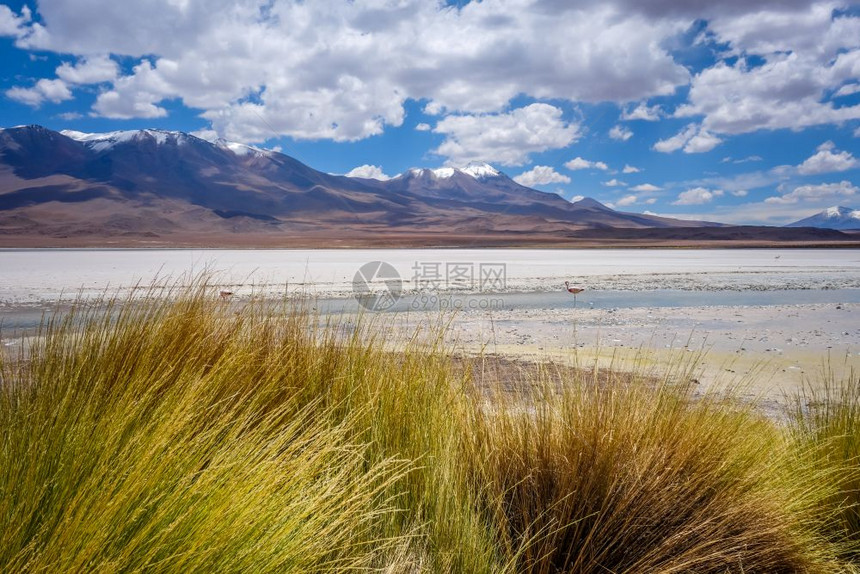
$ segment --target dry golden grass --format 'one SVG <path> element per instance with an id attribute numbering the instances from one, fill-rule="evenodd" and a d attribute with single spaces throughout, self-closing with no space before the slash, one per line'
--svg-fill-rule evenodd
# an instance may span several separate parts
<path id="1" fill-rule="evenodd" d="M 470 369 L 452 363 L 441 343 L 409 342 L 393 350 L 366 317 L 358 325 L 320 319 L 299 304 L 252 302 L 238 310 L 217 300 L 203 278 L 190 288 L 155 289 L 142 299 L 85 304 L 45 322 L 26 360 L 0 364 L 0 572 L 330 572 L 351 570 L 395 572 L 853 572 L 844 504 L 833 504 L 845 488 L 846 464 L 821 461 L 820 448 L 758 415 L 755 409 L 723 397 L 694 397 L 682 374 L 655 381 L 652 374 L 597 375 L 583 369 L 546 376 L 538 371 L 515 391 L 476 389 Z"/>

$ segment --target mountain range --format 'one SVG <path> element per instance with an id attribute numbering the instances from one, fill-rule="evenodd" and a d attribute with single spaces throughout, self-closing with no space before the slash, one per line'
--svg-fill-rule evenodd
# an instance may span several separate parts
<path id="1" fill-rule="evenodd" d="M 686 236 L 720 240 L 746 236 L 750 239 L 840 241 L 842 233 L 807 230 L 780 231 L 776 228 L 741 228 L 616 211 L 588 198 L 572 203 L 559 196 L 522 186 L 488 164 L 473 164 L 463 168 L 413 169 L 386 181 L 340 176 L 320 172 L 285 154 L 221 140 L 208 141 L 186 133 L 150 129 L 93 134 L 71 131 L 58 132 L 39 126 L 22 126 L 0 130 L 0 246 L 87 245 L 327 246 L 348 245 L 508 245 L 592 240 L 604 243 L 614 236 L 624 239 L 676 240 Z"/>

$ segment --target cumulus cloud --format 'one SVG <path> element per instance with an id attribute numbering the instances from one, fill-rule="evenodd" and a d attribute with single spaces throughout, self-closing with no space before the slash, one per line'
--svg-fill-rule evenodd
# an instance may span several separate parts
<path id="1" fill-rule="evenodd" d="M 543 185 L 553 183 L 570 183 L 571 178 L 557 172 L 551 166 L 536 166 L 530 170 L 518 175 L 513 178 L 516 182 L 527 187 L 532 187 L 536 185 Z"/>
<path id="2" fill-rule="evenodd" d="M 645 183 L 630 187 L 631 191 L 642 192 L 654 192 L 662 190 L 662 188 L 658 186 L 649 183 Z"/>
<path id="3" fill-rule="evenodd" d="M 5 36 L 18 37 L 26 33 L 28 25 L 33 17 L 30 10 L 26 5 L 22 7 L 20 14 L 16 14 L 7 5 L 0 5 L 0 36 Z"/>
<path id="4" fill-rule="evenodd" d="M 578 124 L 565 122 L 561 109 L 547 104 L 535 103 L 522 108 L 518 108 L 506 113 L 471 115 L 453 115 L 445 117 L 438 122 L 434 132 L 444 134 L 447 138 L 434 152 L 439 155 L 445 156 L 449 164 L 461 165 L 471 161 L 495 162 L 510 166 L 521 165 L 527 162 L 530 154 L 551 149 L 564 148 L 578 139 L 580 135 Z"/>
<path id="5" fill-rule="evenodd" d="M 843 181 L 838 183 L 821 184 L 813 185 L 805 185 L 797 187 L 792 191 L 781 196 L 773 196 L 765 199 L 765 203 L 780 204 L 792 204 L 802 201 L 809 201 L 843 199 L 857 195 L 860 189 L 852 183 L 848 181 Z"/>
<path id="6" fill-rule="evenodd" d="M 686 153 L 701 153 L 709 151 L 721 143 L 722 140 L 696 124 L 689 124 L 686 128 L 674 136 L 660 141 L 654 144 L 653 149 L 660 152 L 669 153 L 682 149 Z"/>
<path id="7" fill-rule="evenodd" d="M 72 99 L 73 95 L 64 81 L 59 79 L 39 79 L 33 87 L 28 88 L 20 87 L 15 87 L 11 88 L 5 92 L 6 96 L 15 101 L 34 107 L 38 107 L 46 101 L 54 103 L 58 103 Z"/>
<path id="8" fill-rule="evenodd" d="M 698 129 L 697 125 L 691 124 L 674 136 L 663 140 L 660 140 L 653 145 L 654 150 L 664 153 L 670 153 L 678 150 L 684 147 L 690 139 L 694 136 Z"/>
<path id="9" fill-rule="evenodd" d="M 860 84 L 856 83 L 843 85 L 835 92 L 833 97 L 843 97 L 852 95 L 856 93 L 860 92 Z"/>
<path id="10" fill-rule="evenodd" d="M 703 129 L 701 129 L 687 142 L 683 149 L 684 153 L 704 153 L 711 150 L 722 142 L 720 138 Z"/>
<path id="11" fill-rule="evenodd" d="M 807 159 L 798 166 L 798 173 L 805 175 L 809 175 L 845 171 L 857 167 L 860 163 L 850 152 L 844 151 L 835 151 L 833 142 L 829 141 L 820 145 L 817 149 L 817 153 Z"/>
<path id="12" fill-rule="evenodd" d="M 673 112 L 700 126 L 675 148 L 695 154 L 713 149 L 725 136 L 762 129 L 799 128 L 822 124 L 837 124 L 860 118 L 860 105 L 835 106 L 831 100 L 854 91 L 860 67 L 860 19 L 852 12 L 837 12 L 840 2 L 797 0 L 728 0 L 724 2 L 613 1 L 572 3 L 555 0 L 486 0 L 452 8 L 442 1 L 320 0 L 313 2 L 265 2 L 261 0 L 151 0 L 144 2 L 40 0 L 36 19 L 25 6 L 18 14 L 0 4 L 0 35 L 11 37 L 21 48 L 73 55 L 78 61 L 59 67 L 56 78 L 68 86 L 107 82 L 110 86 L 94 105 L 94 113 L 114 118 L 157 117 L 167 114 L 165 102 L 173 99 L 199 111 L 221 137 L 253 144 L 279 135 L 311 140 L 355 141 L 382 133 L 387 127 L 403 125 L 406 100 L 426 102 L 425 112 L 444 119 L 505 115 L 519 94 L 538 101 L 613 102 L 622 107 L 620 121 L 657 121 L 669 112 L 647 102 L 690 86 L 686 102 Z M 667 49 L 696 19 L 708 24 L 698 43 L 712 47 L 724 59 L 693 76 Z M 12 93 L 21 102 L 53 101 L 35 87 L 17 87 Z M 106 54 L 138 64 L 130 73 L 116 78 Z M 654 147 L 672 148 L 671 140 Z"/>
<path id="13" fill-rule="evenodd" d="M 174 94 L 171 87 L 155 69 L 148 60 L 144 60 L 138 65 L 134 67 L 134 74 L 118 79 L 114 84 L 114 89 L 100 93 L 93 107 L 94 111 L 102 116 L 115 119 L 148 118 L 155 118 L 167 116 L 167 111 L 157 103 Z"/>
<path id="14" fill-rule="evenodd" d="M 722 190 L 714 190 L 712 191 L 702 187 L 696 187 L 680 193 L 676 201 L 673 202 L 673 205 L 699 205 L 711 202 L 716 197 L 723 195 Z"/>
<path id="15" fill-rule="evenodd" d="M 366 164 L 357 167 L 345 174 L 348 177 L 371 179 L 375 179 L 380 181 L 384 181 L 391 179 L 390 176 L 386 175 L 380 166 Z"/>
<path id="16" fill-rule="evenodd" d="M 56 73 L 59 78 L 70 84 L 90 84 L 107 82 L 111 82 L 117 78 L 119 71 L 118 64 L 107 56 L 103 55 L 87 58 L 81 58 L 76 64 L 64 63 L 56 69 Z"/>
<path id="17" fill-rule="evenodd" d="M 621 119 L 627 121 L 637 120 L 650 121 L 658 121 L 662 115 L 662 109 L 657 105 L 649 107 L 644 103 L 640 103 L 636 108 L 628 108 L 622 111 Z"/>
<path id="18" fill-rule="evenodd" d="M 617 125 L 610 129 L 609 134 L 610 138 L 617 140 L 623 141 L 627 141 L 633 136 L 633 132 L 629 129 L 621 125 Z"/>
<path id="19" fill-rule="evenodd" d="M 662 45 L 662 40 L 677 33 L 685 24 L 675 21 L 652 20 L 611 4 L 584 4 L 579 10 L 560 13 L 530 8 L 533 0 L 471 2 L 455 10 L 441 3 L 412 0 L 398 2 L 322 0 L 314 2 L 262 2 L 258 0 L 157 0 L 133 4 L 94 0 L 76 4 L 63 0 L 40 0 L 38 24 L 3 7 L 0 11 L 0 32 L 15 36 L 21 47 L 94 58 L 101 54 L 148 59 L 151 63 L 118 80 L 94 112 L 111 117 L 152 117 L 164 109 L 164 100 L 175 99 L 202 111 L 219 135 L 248 143 L 284 134 L 299 139 L 357 140 L 378 134 L 388 126 L 401 126 L 406 99 L 425 100 L 429 114 L 477 115 L 502 113 L 519 93 L 540 100 L 625 102 L 672 94 L 689 81 L 689 74 Z M 146 90 L 156 75 L 165 90 Z"/>
<path id="20" fill-rule="evenodd" d="M 718 133 L 731 134 L 746 133 L 762 129 L 801 128 L 824 124 L 836 124 L 860 117 L 860 106 L 848 106 L 836 108 L 830 103 L 821 101 L 823 92 L 829 84 L 822 76 L 820 68 L 800 60 L 797 55 L 792 54 L 749 70 L 742 62 L 732 65 L 721 63 L 700 73 L 693 82 L 689 97 L 690 103 L 680 107 L 676 112 L 677 117 L 704 116 L 703 126 Z M 847 67 L 853 67 L 858 55 L 853 53 L 837 57 Z"/>
<path id="21" fill-rule="evenodd" d="M 609 169 L 607 164 L 601 161 L 589 161 L 581 157 L 577 157 L 563 164 L 566 168 L 572 171 L 587 169 L 596 169 L 605 171 Z"/>
<path id="22" fill-rule="evenodd" d="M 722 61 L 700 72 L 692 81 L 688 103 L 678 108 L 674 115 L 683 117 L 703 116 L 702 124 L 704 128 L 719 134 L 740 134 L 758 130 L 797 129 L 824 124 L 837 124 L 860 117 L 860 105 L 835 107 L 827 96 L 846 82 L 857 78 L 860 59 L 860 18 L 849 13 L 836 14 L 837 3 L 817 2 L 778 9 L 749 10 L 744 13 L 719 15 L 709 20 L 709 31 L 714 34 L 714 41 L 729 46 L 729 54 L 741 56 L 733 61 Z M 764 63 L 751 65 L 745 56 L 757 55 Z"/>
<path id="23" fill-rule="evenodd" d="M 428 124 L 423 122 L 416 125 L 415 128 L 416 131 L 431 131 L 432 127 Z"/>
<path id="24" fill-rule="evenodd" d="M 627 174 L 638 173 L 642 170 L 638 168 L 630 165 L 625 164 L 624 168 L 622 169 L 622 173 Z"/>
<path id="25" fill-rule="evenodd" d="M 619 207 L 623 207 L 635 204 L 637 201 L 637 195 L 627 195 L 615 202 L 615 205 Z"/>
<path id="26" fill-rule="evenodd" d="M 607 181 L 603 182 L 603 185 L 609 187 L 619 187 L 626 186 L 626 183 L 617 179 L 614 178 Z"/>

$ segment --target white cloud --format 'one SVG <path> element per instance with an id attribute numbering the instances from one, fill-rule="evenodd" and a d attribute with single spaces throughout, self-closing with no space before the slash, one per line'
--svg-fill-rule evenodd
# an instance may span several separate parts
<path id="1" fill-rule="evenodd" d="M 621 125 L 617 125 L 610 129 L 609 134 L 610 138 L 617 140 L 623 141 L 627 141 L 633 136 L 633 132 L 629 129 Z"/>
<path id="2" fill-rule="evenodd" d="M 712 191 L 702 187 L 697 187 L 680 193 L 677 200 L 673 202 L 673 205 L 699 205 L 708 203 L 715 197 L 723 194 L 721 191 Z"/>
<path id="3" fill-rule="evenodd" d="M 622 173 L 626 174 L 637 173 L 641 172 L 641 169 L 626 164 L 622 170 Z"/>
<path id="4" fill-rule="evenodd" d="M 621 119 L 627 121 L 635 120 L 654 121 L 658 121 L 662 115 L 662 109 L 657 105 L 649 107 L 644 102 L 639 104 L 636 108 L 629 108 L 624 110 L 621 115 Z"/>
<path id="5" fill-rule="evenodd" d="M 474 115 L 504 112 L 519 93 L 540 100 L 628 102 L 671 94 L 689 81 L 689 73 L 663 46 L 663 40 L 680 32 L 688 23 L 678 20 L 652 19 L 613 4 L 585 3 L 576 10 L 545 10 L 534 0 L 471 2 L 456 10 L 440 2 L 401 0 L 397 2 L 322 0 L 311 2 L 262 2 L 258 0 L 154 0 L 138 3 L 120 3 L 101 0 L 74 3 L 63 0 L 39 0 L 40 24 L 22 20 L 7 8 L 0 10 L 0 32 L 16 37 L 21 47 L 94 58 L 100 54 L 151 59 L 151 69 L 138 69 L 116 83 L 94 111 L 111 117 L 152 116 L 164 108 L 164 100 L 177 98 L 190 107 L 201 109 L 219 135 L 248 143 L 284 134 L 299 139 L 331 139 L 345 142 L 365 138 L 402 123 L 406 99 L 427 101 L 426 111 L 437 114 Z M 134 77 L 144 74 L 156 75 L 166 89 L 153 92 Z"/>
<path id="6" fill-rule="evenodd" d="M 609 187 L 620 187 L 628 185 L 624 182 L 614 178 L 607 181 L 603 182 L 603 185 Z"/>
<path id="7" fill-rule="evenodd" d="M 114 81 L 117 77 L 119 72 L 118 64 L 107 56 L 103 55 L 80 59 L 76 64 L 64 63 L 56 69 L 56 73 L 59 78 L 70 84 L 88 84 L 108 82 Z"/>
<path id="8" fill-rule="evenodd" d="M 20 14 L 16 14 L 7 5 L 0 5 L 0 36 L 5 36 L 18 37 L 25 33 L 27 24 L 31 21 L 32 17 L 30 10 L 26 5 L 22 8 Z"/>
<path id="9" fill-rule="evenodd" d="M 817 149 L 817 153 L 805 160 L 797 169 L 800 174 L 807 175 L 836 172 L 845 171 L 857 167 L 860 163 L 855 159 L 851 153 L 846 151 L 834 152 L 834 146 L 833 142 L 829 141 L 821 145 Z"/>
<path id="10" fill-rule="evenodd" d="M 386 175 L 380 166 L 366 164 L 357 167 L 345 174 L 347 177 L 351 177 L 369 179 L 374 179 L 384 181 L 390 179 L 390 176 Z"/>
<path id="11" fill-rule="evenodd" d="M 852 197 L 859 193 L 860 189 L 848 180 L 837 183 L 799 186 L 789 193 L 779 196 L 773 196 L 765 199 L 765 203 L 782 204 L 792 204 L 802 201 L 810 201 L 840 199 L 847 197 Z"/>
<path id="12" fill-rule="evenodd" d="M 175 95 L 171 87 L 155 69 L 150 61 L 144 60 L 133 68 L 133 74 L 119 78 L 113 85 L 113 90 L 103 92 L 97 97 L 93 110 L 99 115 L 113 119 L 152 118 L 163 117 L 167 115 L 167 111 L 157 104 L 167 97 Z"/>
<path id="13" fill-rule="evenodd" d="M 569 200 L 573 203 L 575 203 L 584 199 L 585 199 L 585 196 L 581 195 L 575 195 Z"/>
<path id="14" fill-rule="evenodd" d="M 709 151 L 721 143 L 721 139 L 696 124 L 689 124 L 686 128 L 674 136 L 664 140 L 660 140 L 654 144 L 653 149 L 660 152 L 669 153 L 682 149 L 686 153 L 703 153 Z"/>
<path id="15" fill-rule="evenodd" d="M 703 129 L 702 129 L 687 142 L 683 151 L 686 153 L 703 153 L 711 150 L 722 142 L 720 138 Z"/>
<path id="16" fill-rule="evenodd" d="M 652 184 L 648 183 L 643 183 L 645 184 L 640 184 L 632 187 L 630 191 L 641 192 L 654 192 L 662 190 L 662 188 Z"/>
<path id="17" fill-rule="evenodd" d="M 855 83 L 843 85 L 835 92 L 833 97 L 843 97 L 851 95 L 860 92 L 860 84 Z"/>
<path id="18" fill-rule="evenodd" d="M 748 195 L 748 191 L 741 189 L 739 190 L 731 191 L 730 194 L 736 197 L 744 197 Z"/>
<path id="19" fill-rule="evenodd" d="M 784 128 L 797 129 L 824 124 L 837 124 L 860 117 L 860 105 L 836 107 L 827 99 L 828 93 L 857 78 L 860 60 L 860 18 L 853 15 L 834 16 L 838 4 L 829 2 L 804 3 L 795 6 L 775 6 L 770 9 L 750 9 L 734 14 L 719 15 L 709 21 L 709 28 L 715 35 L 715 42 L 727 44 L 731 54 L 742 56 L 752 54 L 764 59 L 763 65 L 750 65 L 743 56 L 731 64 L 723 62 L 704 70 L 693 79 L 689 95 L 689 103 L 676 109 L 676 116 L 704 116 L 702 123 L 704 128 L 720 134 L 739 134 L 763 129 L 772 130 Z"/>
<path id="20" fill-rule="evenodd" d="M 670 153 L 678 150 L 682 148 L 693 138 L 699 128 L 694 124 L 690 124 L 683 130 L 674 136 L 663 140 L 660 140 L 653 145 L 653 149 L 659 152 L 666 153 Z"/>
<path id="21" fill-rule="evenodd" d="M 645 200 L 644 203 L 651 205 L 655 204 L 657 201 L 657 199 L 652 197 Z"/>
<path id="22" fill-rule="evenodd" d="M 563 164 L 566 168 L 572 171 L 587 169 L 608 170 L 608 165 L 601 161 L 589 161 L 581 157 L 577 157 Z"/>
<path id="23" fill-rule="evenodd" d="M 515 109 L 507 113 L 474 115 L 454 115 L 445 117 L 438 122 L 434 132 L 447 135 L 446 140 L 433 152 L 446 157 L 450 164 L 461 165 L 471 161 L 497 162 L 506 165 L 521 165 L 527 162 L 530 154 L 547 150 L 563 148 L 580 138 L 579 126 L 564 121 L 562 109 L 547 104 L 535 103 L 522 108 Z"/>
<path id="24" fill-rule="evenodd" d="M 855 75 L 860 64 L 860 51 L 854 50 L 836 56 L 832 65 L 818 62 L 816 58 L 796 53 L 770 55 L 763 66 L 751 67 L 742 59 L 732 65 L 722 62 L 704 70 L 694 78 L 689 95 L 689 103 L 681 106 L 674 112 L 677 117 L 703 116 L 703 128 L 721 134 L 739 134 L 760 130 L 797 129 L 824 124 L 837 124 L 860 117 L 860 105 L 835 107 L 823 97 L 826 91 L 846 78 Z"/>
<path id="25" fill-rule="evenodd" d="M 531 170 L 527 171 L 518 175 L 513 178 L 519 184 L 529 187 L 554 183 L 570 183 L 571 178 L 557 172 L 551 166 L 536 166 Z"/>
<path id="26" fill-rule="evenodd" d="M 637 195 L 627 195 L 615 202 L 615 206 L 623 207 L 635 204 L 637 201 Z"/>
<path id="27" fill-rule="evenodd" d="M 724 157 L 721 161 L 721 163 L 726 163 L 741 164 L 746 163 L 763 161 L 763 157 L 756 155 L 751 155 L 746 157 L 738 159 L 734 159 L 730 156 Z"/>
<path id="28" fill-rule="evenodd" d="M 415 130 L 418 131 L 431 131 L 431 128 L 432 129 L 430 125 L 426 123 L 420 123 L 415 126 Z"/>
<path id="29" fill-rule="evenodd" d="M 8 89 L 5 93 L 8 98 L 33 107 L 38 107 L 46 101 L 54 103 L 58 103 L 72 99 L 73 95 L 64 81 L 59 79 L 39 79 L 32 88 L 15 87 Z"/>
<path id="30" fill-rule="evenodd" d="M 690 85 L 688 101 L 674 112 L 702 127 L 676 148 L 691 154 L 710 150 L 727 134 L 845 122 L 860 117 L 860 105 L 835 107 L 828 98 L 852 89 L 860 75 L 860 17 L 834 14 L 844 3 L 827 1 L 775 0 L 708 2 L 630 1 L 568 3 L 557 0 L 483 0 L 455 8 L 427 0 L 278 2 L 255 0 L 149 0 L 145 2 L 39 0 L 36 23 L 25 7 L 18 15 L 0 4 L 0 35 L 14 37 L 18 46 L 95 60 L 109 54 L 141 64 L 141 57 L 152 61 L 122 78 L 94 80 L 112 83 L 93 111 L 109 117 L 155 117 L 166 113 L 165 101 L 174 99 L 201 111 L 221 137 L 251 143 L 283 134 L 298 139 L 360 140 L 403 124 L 405 101 L 425 101 L 427 114 L 458 117 L 505 114 L 517 94 L 540 101 L 613 102 L 623 106 L 620 121 L 657 121 L 664 113 L 659 106 L 646 104 L 655 97 L 675 95 L 678 89 Z M 691 79 L 686 67 L 673 59 L 668 46 L 696 20 L 709 23 L 701 41 L 716 46 L 722 56 L 739 56 L 707 68 Z M 62 71 L 73 84 L 99 76 L 86 76 L 80 63 Z M 748 65 L 746 55 L 762 58 L 765 65 Z M 18 90 L 19 100 L 36 101 L 35 96 Z"/>

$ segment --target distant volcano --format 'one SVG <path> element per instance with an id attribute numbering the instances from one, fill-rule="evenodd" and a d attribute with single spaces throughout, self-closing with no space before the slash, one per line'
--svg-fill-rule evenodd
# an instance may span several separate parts
<path id="1" fill-rule="evenodd" d="M 860 230 L 860 210 L 850 208 L 841 206 L 834 206 L 826 209 L 812 216 L 808 217 L 787 225 L 787 227 L 810 227 L 839 230 Z"/>

